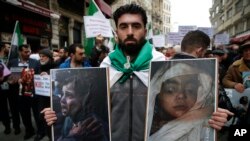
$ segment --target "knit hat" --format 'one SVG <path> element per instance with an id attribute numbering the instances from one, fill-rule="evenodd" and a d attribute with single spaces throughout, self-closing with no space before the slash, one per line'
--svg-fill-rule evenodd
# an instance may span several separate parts
<path id="1" fill-rule="evenodd" d="M 43 49 L 39 51 L 39 54 L 42 54 L 50 58 L 51 59 L 53 58 L 53 54 L 52 53 L 49 49 L 45 48 L 47 49 Z"/>

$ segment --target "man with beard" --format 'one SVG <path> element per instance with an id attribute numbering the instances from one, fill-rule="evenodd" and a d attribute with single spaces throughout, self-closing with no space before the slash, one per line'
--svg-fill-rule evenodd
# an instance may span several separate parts
<path id="1" fill-rule="evenodd" d="M 85 67 L 89 67 L 91 66 L 87 60 L 85 60 L 85 51 L 82 45 L 78 44 L 73 44 L 69 46 L 69 51 L 68 49 L 69 56 L 70 58 L 65 61 L 65 62 L 61 64 L 59 68 L 68 68 Z"/>
<path id="2" fill-rule="evenodd" d="M 111 104 L 111 137 L 113 141 L 126 141 L 130 140 L 137 141 L 143 141 L 144 139 L 145 120 L 147 96 L 148 78 L 149 73 L 148 73 L 150 61 L 164 61 L 166 57 L 161 53 L 156 51 L 150 43 L 145 39 L 147 31 L 146 29 L 147 19 L 146 13 L 144 9 L 138 5 L 134 4 L 127 4 L 117 9 L 113 15 L 117 29 L 116 31 L 118 38 L 118 44 L 115 48 L 115 51 L 111 52 L 103 61 L 100 66 L 103 67 L 109 67 Z M 214 128 L 222 126 L 226 120 L 227 114 L 219 114 L 212 118 Z M 48 109 L 43 111 L 48 125 L 53 124 L 57 118 L 54 111 Z"/>
<path id="3" fill-rule="evenodd" d="M 39 51 L 40 65 L 40 72 L 39 70 L 40 75 L 49 75 L 50 73 L 50 69 L 52 69 L 56 67 L 56 64 L 54 63 L 53 56 L 52 52 L 48 49 L 43 49 Z M 38 129 L 37 134 L 34 139 L 34 141 L 38 141 L 42 139 L 47 133 L 50 138 L 50 128 L 47 128 L 46 125 L 45 121 L 43 117 L 44 116 L 38 115 L 39 116 L 38 123 Z M 39 107 L 37 107 L 39 111 L 44 110 L 42 109 L 50 106 L 50 97 L 37 95 L 37 106 Z"/>
<path id="4" fill-rule="evenodd" d="M 24 86 L 22 90 L 19 86 L 22 85 L 27 84 L 28 82 L 21 78 L 17 78 L 13 78 L 12 83 L 14 83 L 10 85 L 10 93 L 14 95 L 15 95 L 18 100 L 15 101 L 19 107 L 18 107 L 20 111 L 23 123 L 25 127 L 26 132 L 24 136 L 24 140 L 31 138 L 35 133 L 34 130 L 35 130 L 32 124 L 31 116 L 31 112 L 30 109 L 32 109 L 36 123 L 38 123 L 38 118 L 39 112 L 37 109 L 36 95 L 34 95 L 34 90 L 32 86 L 31 92 L 27 94 L 27 91 Z M 36 59 L 29 58 L 31 51 L 30 46 L 28 45 L 20 45 L 18 48 L 19 58 L 11 59 L 8 65 L 9 69 L 14 68 L 25 68 L 37 74 L 39 70 L 39 63 Z M 33 85 L 33 79 L 29 79 L 29 84 Z M 17 110 L 15 114 L 19 114 L 19 110 L 18 112 Z M 17 119 L 19 118 L 19 115 L 16 115 Z M 17 127 L 17 132 L 18 130 L 20 134 L 20 129 L 19 131 Z M 12 77 L 12 76 L 13 75 L 9 76 Z"/>

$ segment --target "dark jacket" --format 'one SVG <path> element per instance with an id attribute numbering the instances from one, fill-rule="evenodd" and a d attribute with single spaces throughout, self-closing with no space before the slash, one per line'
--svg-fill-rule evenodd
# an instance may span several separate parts
<path id="1" fill-rule="evenodd" d="M 171 59 L 195 59 L 195 57 L 187 54 L 182 53 L 178 53 L 174 55 Z"/>
<path id="2" fill-rule="evenodd" d="M 146 109 L 147 95 L 147 88 L 142 82 L 136 75 L 132 75 L 132 78 L 129 79 L 122 84 L 117 81 L 111 88 L 111 94 L 110 92 L 111 97 L 112 105 L 111 103 L 112 114 L 112 118 L 111 122 L 112 128 L 112 140 L 115 141 L 127 141 L 131 140 L 136 141 L 142 141 L 144 140 L 145 124 L 145 118 L 144 119 L 141 117 L 145 117 Z M 121 139 L 121 135 L 123 135 L 122 137 Z"/>
<path id="3" fill-rule="evenodd" d="M 38 61 L 34 59 L 30 58 L 28 61 L 28 66 L 29 68 L 33 68 L 36 75 L 37 74 L 39 73 L 40 64 L 39 66 L 39 61 Z M 19 58 L 17 58 L 10 60 L 10 62 L 8 64 L 8 68 L 12 69 L 10 68 L 13 67 L 19 67 Z M 18 93 L 19 91 L 19 87 L 18 83 L 14 83 L 16 84 L 12 84 L 11 83 L 10 88 L 11 93 Z M 33 92 L 34 94 L 34 91 Z"/>

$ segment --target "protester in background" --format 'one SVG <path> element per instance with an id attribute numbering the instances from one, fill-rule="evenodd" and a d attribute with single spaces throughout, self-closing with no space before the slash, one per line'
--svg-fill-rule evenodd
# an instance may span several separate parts
<path id="1" fill-rule="evenodd" d="M 227 71 L 225 67 L 222 63 L 223 59 L 224 61 L 224 57 L 225 53 L 224 50 L 220 49 L 216 49 L 212 51 L 213 56 L 216 58 L 217 58 L 219 65 L 219 80 L 220 84 L 222 84 L 222 80 L 226 74 L 226 70 Z"/>
<path id="2" fill-rule="evenodd" d="M 213 55 L 212 50 L 207 50 L 204 56 L 204 58 L 213 58 Z"/>
<path id="3" fill-rule="evenodd" d="M 60 48 L 59 51 L 59 55 L 60 59 L 55 62 L 58 67 L 63 63 L 65 62 L 65 61 L 68 57 L 68 48 L 66 47 L 62 47 L 64 48 Z"/>
<path id="4" fill-rule="evenodd" d="M 56 65 L 53 60 L 53 56 L 52 51 L 51 51 L 48 49 L 43 49 L 39 51 L 40 61 L 39 59 L 40 65 L 39 74 L 43 76 L 45 75 L 49 75 L 50 73 L 50 69 L 52 69 L 56 67 Z M 47 127 L 47 125 L 43 117 L 43 115 L 39 115 L 39 119 L 38 123 L 39 123 L 37 128 L 38 128 L 36 135 L 34 139 L 34 141 L 38 141 L 42 140 L 45 135 L 48 135 L 49 138 L 51 138 L 51 132 L 50 127 Z M 44 108 L 49 107 L 50 107 L 50 97 L 45 96 L 37 95 L 37 105 L 38 111 L 42 111 Z"/>
<path id="5" fill-rule="evenodd" d="M 92 49 L 92 51 L 90 57 L 90 63 L 92 67 L 99 67 L 101 62 L 100 63 L 99 58 L 102 52 L 102 50 L 106 50 L 107 47 L 104 45 L 104 37 L 100 34 L 96 36 L 95 41 L 95 45 Z"/>
<path id="6" fill-rule="evenodd" d="M 69 58 L 63 63 L 58 67 L 61 68 L 68 68 L 85 67 L 91 67 L 90 63 L 89 62 L 86 58 L 85 51 L 82 45 L 80 44 L 73 44 L 69 46 Z"/>
<path id="7" fill-rule="evenodd" d="M 110 51 L 108 47 L 102 46 L 101 52 L 98 59 L 98 65 L 99 63 L 98 67 L 99 66 L 105 57 L 109 55 L 108 54 Z"/>
<path id="8" fill-rule="evenodd" d="M 28 94 L 27 92 L 26 94 L 25 85 L 22 89 L 18 86 L 28 83 L 26 81 L 19 77 L 18 81 L 13 81 L 16 82 L 10 85 L 10 89 L 10 93 L 11 93 L 17 97 L 19 98 L 18 102 L 16 101 L 15 105 L 18 105 L 21 115 L 23 123 L 25 127 L 25 131 L 24 140 L 31 138 L 35 133 L 35 130 L 32 124 L 31 115 L 31 109 L 32 109 L 35 121 L 38 127 L 38 120 L 39 112 L 37 108 L 37 102 L 36 95 L 34 95 L 34 89 L 30 89 Z M 30 57 L 29 59 L 31 50 L 29 45 L 22 45 L 18 47 L 19 51 L 19 58 L 17 58 L 10 60 L 9 65 L 8 63 L 9 68 L 14 67 L 20 67 L 28 71 L 29 76 L 33 74 L 30 74 L 30 71 L 35 72 L 33 73 L 38 74 L 39 70 L 39 63 L 38 61 L 31 58 Z M 30 81 L 28 85 L 33 85 L 33 80 L 27 79 Z M 15 115 L 19 113 L 19 111 L 15 111 Z"/>
<path id="9" fill-rule="evenodd" d="M 15 135 L 20 134 L 21 130 L 20 129 L 20 119 L 18 102 L 18 95 L 11 92 L 10 87 L 8 80 L 9 77 L 5 77 L 4 81 L 1 83 L 0 94 L 0 101 L 1 99 L 0 105 L 1 103 L 0 110 L 0 114 L 2 117 L 2 121 L 5 127 L 5 129 L 4 133 L 7 134 L 11 133 L 11 123 L 8 107 L 9 105 L 12 117 L 13 127 L 15 129 L 14 133 Z M 0 49 L 0 62 L 6 65 L 8 64 L 6 64 L 8 61 L 8 56 L 10 49 L 10 44 L 1 42 Z"/>
<path id="10" fill-rule="evenodd" d="M 55 62 L 59 60 L 60 58 L 58 50 L 53 50 L 53 59 Z"/>
<path id="11" fill-rule="evenodd" d="M 250 71 L 250 41 L 247 42 L 241 46 L 240 47 L 240 53 L 242 54 L 242 58 L 241 59 L 234 62 L 229 68 L 224 78 L 223 79 L 223 85 L 227 88 L 232 88 L 236 90 L 237 92 L 242 93 L 245 91 L 245 88 L 243 84 L 243 80 L 242 73 L 248 71 Z"/>

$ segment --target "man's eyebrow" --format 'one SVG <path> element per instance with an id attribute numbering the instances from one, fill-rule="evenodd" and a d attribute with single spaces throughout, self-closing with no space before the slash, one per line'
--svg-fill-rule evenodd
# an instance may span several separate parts
<path id="1" fill-rule="evenodd" d="M 124 24 L 128 25 L 129 24 L 133 24 L 131 25 L 137 24 L 141 25 L 141 23 L 139 22 L 123 22 L 118 25 L 124 25 Z"/>

